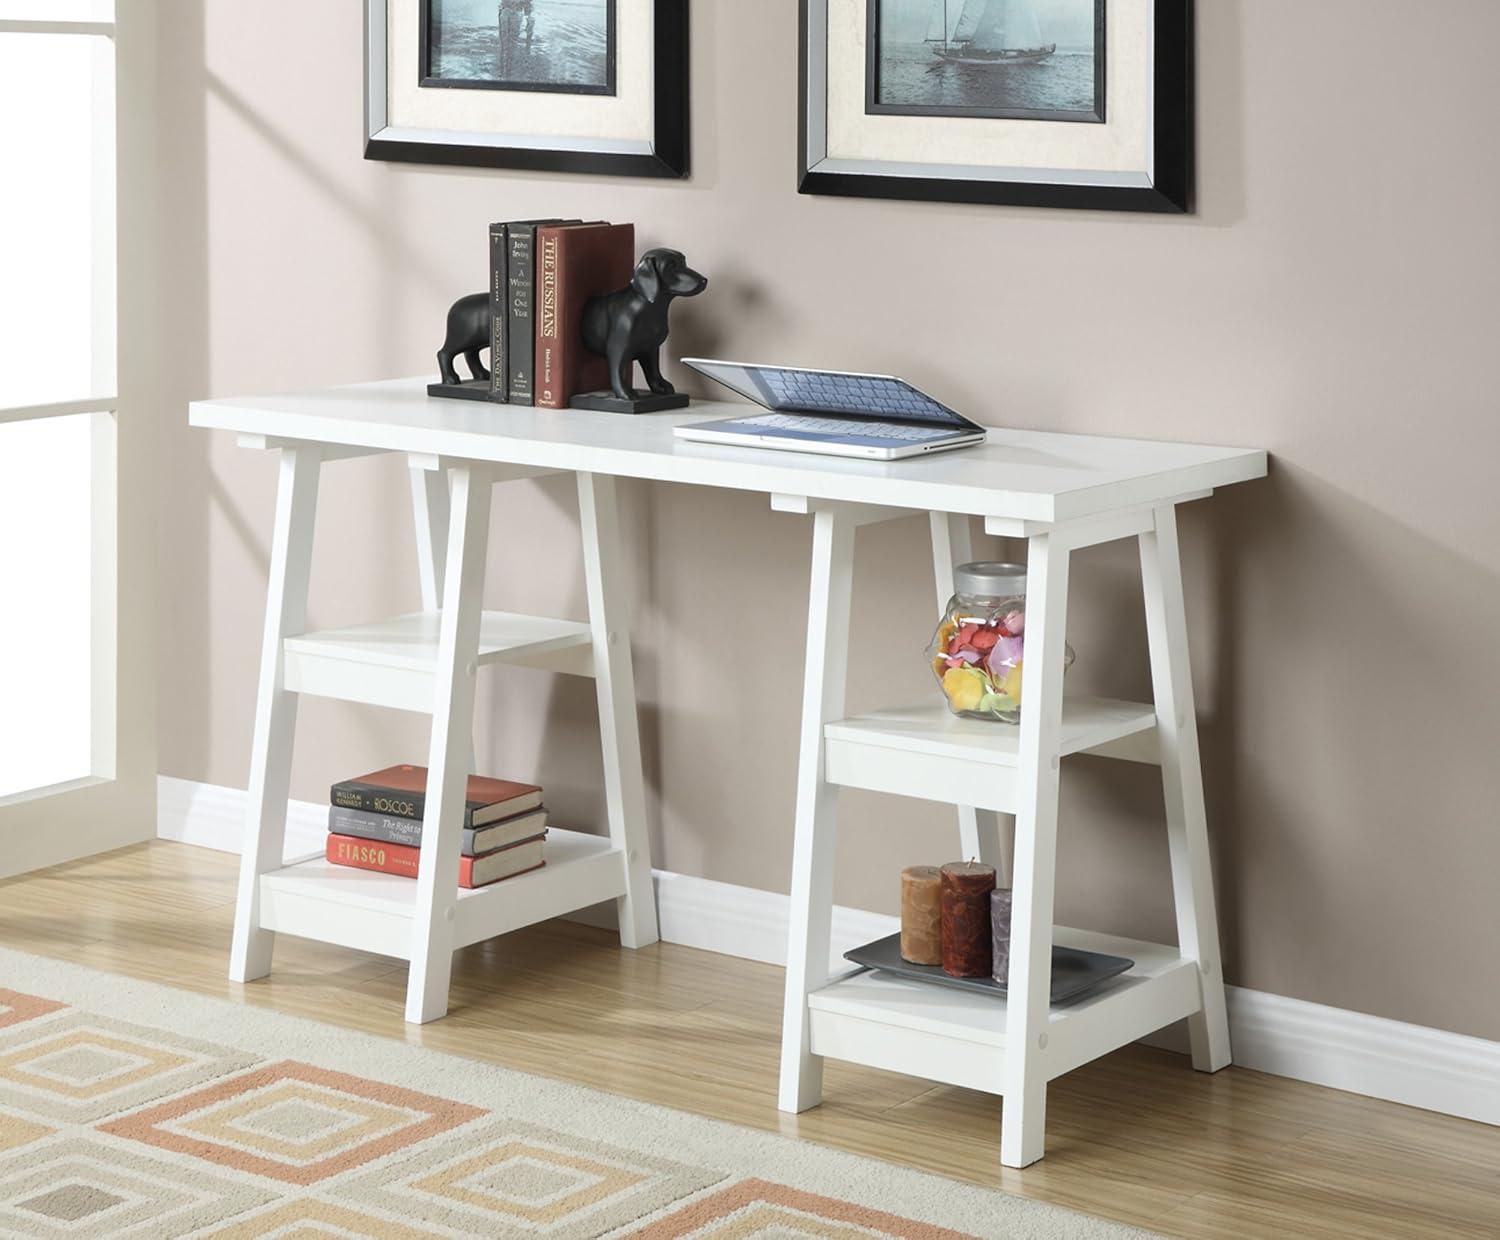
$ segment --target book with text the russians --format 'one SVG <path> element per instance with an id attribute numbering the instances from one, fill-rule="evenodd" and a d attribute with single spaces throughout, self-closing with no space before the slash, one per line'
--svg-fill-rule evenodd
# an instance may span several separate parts
<path id="1" fill-rule="evenodd" d="M 517 337 L 514 304 L 518 289 L 524 287 L 529 301 L 531 282 L 530 271 L 522 274 L 512 257 L 513 250 L 522 250 L 528 257 L 537 226 L 564 222 L 554 218 L 491 223 L 489 230 L 490 257 L 491 345 L 491 368 L 490 397 L 497 402 L 531 403 L 529 395 L 523 402 L 511 396 L 512 356 L 523 362 L 529 371 L 534 344 L 529 321 L 529 306 L 525 310 L 526 325 L 522 336 Z"/>
<path id="2" fill-rule="evenodd" d="M 332 864 L 412 878 L 417 877 L 420 861 L 420 848 L 373 841 L 331 833 L 327 838 L 326 859 Z M 475 857 L 461 857 L 458 885 L 463 888 L 476 888 L 540 868 L 544 863 L 544 835 L 539 836 Z"/>
<path id="3" fill-rule="evenodd" d="M 585 224 L 539 227 L 536 240 L 535 405 L 545 408 L 566 408 L 573 395 L 610 386 L 606 359 L 587 350 L 582 343 L 582 307 L 592 297 L 618 290 L 629 283 L 634 269 L 634 225 Z"/>
<path id="4" fill-rule="evenodd" d="M 424 814 L 427 774 L 426 767 L 403 764 L 335 784 L 331 788 L 330 803 L 335 806 L 397 817 L 421 820 Z M 537 808 L 541 805 L 542 791 L 539 786 L 477 775 L 468 775 L 463 826 L 473 828 Z"/>
<path id="5" fill-rule="evenodd" d="M 501 259 L 505 272 L 504 326 L 499 326 L 501 315 L 496 309 L 496 329 L 504 338 L 503 355 L 492 356 L 492 383 L 504 383 L 507 396 L 494 398 L 522 405 L 534 404 L 535 342 L 533 311 L 535 299 L 535 238 L 539 226 L 577 224 L 578 220 L 549 219 L 512 222 L 506 225 L 506 249 Z"/>
<path id="6" fill-rule="evenodd" d="M 423 826 L 422 820 L 335 806 L 330 807 L 328 821 L 329 832 L 380 842 L 420 846 Z M 546 829 L 547 813 L 543 807 L 480 827 L 464 829 L 461 853 L 471 856 L 491 851 L 539 834 Z"/>

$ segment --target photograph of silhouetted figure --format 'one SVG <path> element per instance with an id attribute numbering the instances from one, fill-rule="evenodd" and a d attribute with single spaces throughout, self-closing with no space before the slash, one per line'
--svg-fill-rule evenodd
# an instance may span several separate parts
<path id="1" fill-rule="evenodd" d="M 424 0 L 421 13 L 425 28 L 426 61 L 422 82 L 426 86 L 600 94 L 614 94 L 615 0 Z"/>

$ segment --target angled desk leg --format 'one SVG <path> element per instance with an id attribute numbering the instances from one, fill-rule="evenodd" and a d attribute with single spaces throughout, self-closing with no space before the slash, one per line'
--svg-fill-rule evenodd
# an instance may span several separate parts
<path id="1" fill-rule="evenodd" d="M 644 785 L 630 639 L 629 608 L 619 534 L 620 519 L 614 477 L 581 472 L 577 475 L 588 609 L 593 640 L 593 654 L 610 838 L 626 859 L 626 893 L 617 900 L 620 942 L 626 948 L 642 948 L 658 941 L 659 933 L 646 819 Z"/>
<path id="2" fill-rule="evenodd" d="M 1025 1167 L 1044 1154 L 1048 1039 L 1065 637 L 1070 553 L 1065 541 L 1045 533 L 1029 538 L 1025 661 L 1023 670 L 1010 958 L 1003 1085 L 1001 1162 L 1008 1167 Z"/>
<path id="3" fill-rule="evenodd" d="M 409 464 L 421 598 L 424 610 L 435 611 L 441 606 L 445 569 L 450 510 L 449 486 L 445 471 L 440 468 L 431 468 L 418 460 Z"/>
<path id="4" fill-rule="evenodd" d="M 938 609 L 940 613 L 954 593 L 954 568 L 973 559 L 971 518 L 965 515 L 931 512 L 930 521 Z M 958 806 L 962 859 L 977 859 L 996 868 L 1000 886 L 1007 886 L 1009 881 L 1005 862 L 1002 814 L 969 806 Z"/>
<path id="5" fill-rule="evenodd" d="M 246 819 L 229 974 L 232 981 L 245 982 L 265 976 L 271 968 L 274 935 L 260 926 L 260 876 L 282 867 L 298 695 L 284 688 L 284 640 L 304 633 L 317 493 L 323 449 L 314 443 L 282 448 L 272 547 Z"/>
<path id="6" fill-rule="evenodd" d="M 846 650 L 850 616 L 855 519 L 834 508 L 819 508 L 815 513 L 797 784 L 779 1095 L 779 1109 L 797 1113 L 820 1103 L 822 1090 L 822 1058 L 811 1053 L 808 996 L 828 982 L 836 834 L 837 788 L 824 780 L 824 726 L 843 714 L 847 666 Z"/>
<path id="7" fill-rule="evenodd" d="M 1188 1019 L 1192 1059 L 1197 1070 L 1215 1072 L 1232 1062 L 1229 1035 L 1191 675 L 1184 598 L 1174 506 L 1157 507 L 1153 531 L 1139 536 L 1149 646 L 1179 943 L 1181 955 L 1198 960 L 1203 1009 Z"/>
<path id="8" fill-rule="evenodd" d="M 464 463 L 451 468 L 452 510 L 448 533 L 437 664 L 434 673 L 434 692 L 427 789 L 414 913 L 405 1018 L 409 1023 L 425 1023 L 446 1015 L 454 945 L 454 919 L 473 716 L 480 619 L 493 480 L 485 467 Z"/>
<path id="9" fill-rule="evenodd" d="M 450 525 L 450 497 L 447 473 L 434 458 L 412 458 L 409 465 L 419 579 L 423 611 L 439 611 L 442 602 L 446 560 L 446 551 Z M 475 744 L 471 733 L 466 767 L 470 773 L 479 773 Z"/>

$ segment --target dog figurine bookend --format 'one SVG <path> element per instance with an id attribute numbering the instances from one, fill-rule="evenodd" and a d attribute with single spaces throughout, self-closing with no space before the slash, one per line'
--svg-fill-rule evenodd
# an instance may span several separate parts
<path id="1" fill-rule="evenodd" d="M 467 295 L 456 301 L 448 311 L 445 343 L 437 355 L 441 374 L 441 382 L 428 384 L 427 392 L 431 396 L 487 401 L 491 399 L 491 371 L 481 363 L 480 351 L 490 349 L 493 323 L 490 293 L 486 291 Z M 464 357 L 472 378 L 465 380 L 461 378 L 455 367 L 455 360 L 460 354 Z"/>
<path id="2" fill-rule="evenodd" d="M 660 372 L 660 350 L 668 335 L 669 307 L 676 298 L 696 296 L 705 290 L 709 280 L 689 267 L 682 253 L 668 249 L 653 249 L 642 256 L 627 287 L 589 299 L 583 307 L 581 330 L 584 347 L 607 360 L 612 390 L 574 396 L 570 403 L 573 408 L 629 413 L 651 412 L 686 407 L 690 398 L 679 394 Z M 481 352 L 490 348 L 493 325 L 490 293 L 480 292 L 459 298 L 448 311 L 445 341 L 437 356 L 442 380 L 427 386 L 429 396 L 491 401 L 491 372 L 481 362 Z M 650 392 L 638 393 L 632 385 L 633 366 L 639 360 Z M 462 379 L 455 365 L 458 357 L 464 358 L 472 378 Z"/>
<path id="3" fill-rule="evenodd" d="M 582 319 L 582 343 L 591 352 L 606 358 L 612 390 L 575 395 L 570 401 L 570 408 L 636 414 L 687 407 L 690 397 L 679 393 L 661 373 L 660 352 L 669 334 L 669 310 L 675 298 L 699 296 L 708 286 L 708 279 L 688 266 L 684 254 L 673 249 L 657 248 L 643 254 L 628 285 L 624 289 L 592 298 L 584 304 Z M 638 393 L 632 382 L 635 362 L 639 362 L 650 393 Z"/>

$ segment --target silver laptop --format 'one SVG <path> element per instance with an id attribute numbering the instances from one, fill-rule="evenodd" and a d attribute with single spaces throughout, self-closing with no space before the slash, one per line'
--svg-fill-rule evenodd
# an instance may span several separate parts
<path id="1" fill-rule="evenodd" d="M 895 459 L 978 444 L 985 440 L 985 430 L 902 380 L 889 376 L 789 368 L 684 357 L 682 363 L 762 406 L 767 412 L 676 427 L 673 434 L 687 440 L 865 458 Z"/>

